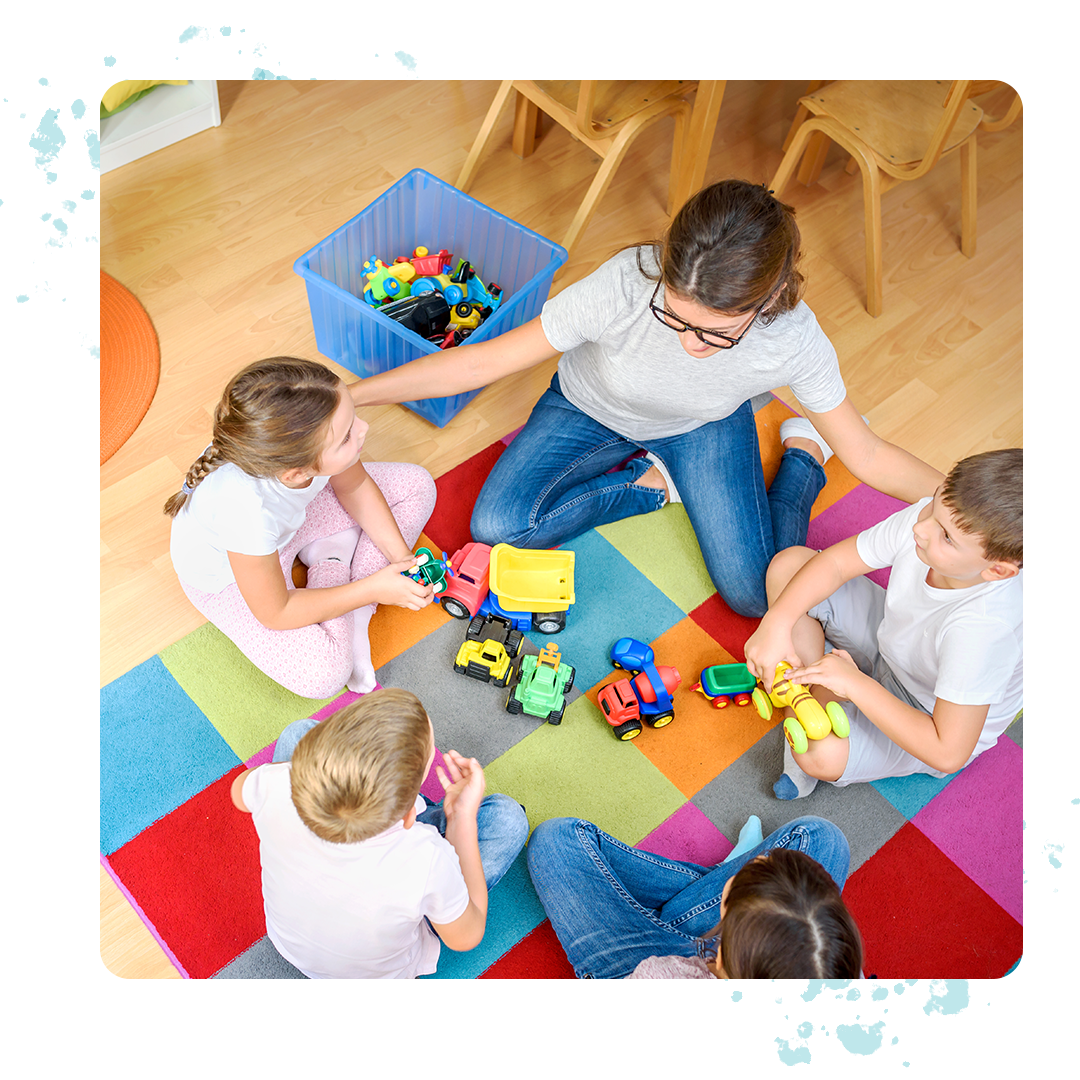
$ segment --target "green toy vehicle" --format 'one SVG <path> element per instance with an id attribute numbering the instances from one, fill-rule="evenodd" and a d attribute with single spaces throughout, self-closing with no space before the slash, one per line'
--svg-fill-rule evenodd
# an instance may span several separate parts
<path id="1" fill-rule="evenodd" d="M 551 724 L 561 723 L 565 708 L 565 695 L 573 686 L 575 672 L 574 668 L 560 660 L 560 649 L 552 642 L 548 642 L 538 656 L 527 655 L 522 659 L 519 681 L 508 692 L 506 711 L 512 714 L 526 714 L 544 719 Z"/>

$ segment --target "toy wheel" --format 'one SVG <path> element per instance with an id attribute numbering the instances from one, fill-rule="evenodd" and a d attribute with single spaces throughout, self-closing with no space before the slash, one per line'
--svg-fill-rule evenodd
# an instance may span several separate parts
<path id="1" fill-rule="evenodd" d="M 630 720 L 613 728 L 616 737 L 622 741 L 628 741 L 638 736 L 642 730 L 642 726 L 638 720 Z"/>
<path id="2" fill-rule="evenodd" d="M 523 643 L 524 637 L 522 633 L 518 631 L 512 631 L 507 634 L 505 645 L 506 652 L 511 659 L 516 658 L 520 652 Z"/>
<path id="3" fill-rule="evenodd" d="M 506 687 L 510 682 L 514 672 L 514 667 L 511 663 L 503 676 L 494 680 L 494 685 L 499 688 Z"/>
<path id="4" fill-rule="evenodd" d="M 515 715 L 521 714 L 523 711 L 522 703 L 515 697 L 515 688 L 512 687 L 508 692 L 505 708 L 508 713 Z"/>
<path id="5" fill-rule="evenodd" d="M 766 720 L 771 719 L 774 709 L 771 701 L 766 693 L 760 687 L 753 690 L 752 697 L 752 701 L 760 717 Z"/>
<path id="6" fill-rule="evenodd" d="M 850 733 L 850 724 L 846 713 L 838 701 L 829 701 L 824 708 L 830 721 L 833 733 L 842 738 L 848 737 Z"/>
<path id="7" fill-rule="evenodd" d="M 793 752 L 799 754 L 805 753 L 808 748 L 808 740 L 805 731 L 797 720 L 791 716 L 784 720 L 784 730 L 785 736 Z"/>
<path id="8" fill-rule="evenodd" d="M 469 618 L 471 615 L 470 611 L 458 600 L 452 597 L 445 597 L 440 600 L 445 611 L 454 618 L 461 619 Z"/>
<path id="9" fill-rule="evenodd" d="M 455 663 L 453 666 L 453 670 L 457 673 L 462 674 L 466 674 L 467 670 L 466 666 L 461 664 Z"/>
<path id="10" fill-rule="evenodd" d="M 564 629 L 566 616 L 564 612 L 551 612 L 553 613 L 534 614 L 532 620 L 533 628 L 540 633 L 549 634 L 557 633 Z"/>
<path id="11" fill-rule="evenodd" d="M 471 619 L 467 632 L 467 640 L 482 640 L 486 622 L 482 616 L 477 616 Z"/>
<path id="12" fill-rule="evenodd" d="M 563 692 L 566 693 L 570 691 L 574 684 L 575 676 L 575 669 L 567 664 L 569 675 L 563 688 Z"/>
<path id="13" fill-rule="evenodd" d="M 565 704 L 557 710 L 550 712 L 547 718 L 547 722 L 550 724 L 555 725 L 561 724 L 565 709 Z"/>
<path id="14" fill-rule="evenodd" d="M 669 710 L 658 714 L 649 721 L 651 727 L 656 728 L 667 726 L 674 718 L 674 712 Z"/>

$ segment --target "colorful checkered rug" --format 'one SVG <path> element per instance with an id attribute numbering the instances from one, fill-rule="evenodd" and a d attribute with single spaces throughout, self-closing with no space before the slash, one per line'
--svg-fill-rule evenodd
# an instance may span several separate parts
<path id="1" fill-rule="evenodd" d="M 994 978 L 1009 972 L 1022 952 L 1022 721 L 965 771 L 941 780 L 920 776 L 837 789 L 825 784 L 796 804 L 777 801 L 770 790 L 782 766 L 782 730 L 749 707 L 716 710 L 691 688 L 704 666 L 743 660 L 742 646 L 757 623 L 733 614 L 715 593 L 681 505 L 591 531 L 565 546 L 575 551 L 575 603 L 556 642 L 577 675 L 559 726 L 504 712 L 505 692 L 452 672 L 452 662 L 467 627 L 434 605 L 419 613 L 381 607 L 370 626 L 378 682 L 415 691 L 430 713 L 439 747 L 477 758 L 485 768 L 488 792 L 504 792 L 526 806 L 531 826 L 556 815 L 586 817 L 625 842 L 671 857 L 712 865 L 730 852 L 748 815 L 758 814 L 766 834 L 796 815 L 810 812 L 837 822 L 850 840 L 853 864 L 844 895 L 866 939 L 866 974 L 886 978 Z M 292 695 L 256 670 L 216 628 L 207 624 L 113 682 L 101 691 L 101 861 L 184 977 L 197 978 L 303 978 L 275 952 L 264 931 L 257 838 L 250 818 L 232 808 L 228 788 L 241 769 L 269 760 L 276 736 L 292 720 L 336 710 L 356 695 L 318 702 Z M 572 973 L 532 888 L 522 854 L 491 895 L 485 940 L 469 953 L 442 952 L 435 978 L 572 978 Z M 652 644 L 659 663 L 675 666 L 683 676 L 671 725 L 618 742 L 596 705 L 597 689 L 617 676 L 607 658 L 611 643 L 625 635 Z M 808 543 L 819 548 L 867 527 L 902 505 L 856 482 L 834 457 L 826 468 L 830 480 L 814 508 Z M 510 435 L 439 479 L 439 503 L 420 543 L 451 554 L 468 540 L 468 522 L 475 495 Z M 770 396 L 755 404 L 767 482 L 779 464 L 778 425 L 791 411 Z M 547 639 L 532 633 L 523 651 L 536 653 Z M 438 799 L 442 791 L 432 773 L 423 790 Z"/>

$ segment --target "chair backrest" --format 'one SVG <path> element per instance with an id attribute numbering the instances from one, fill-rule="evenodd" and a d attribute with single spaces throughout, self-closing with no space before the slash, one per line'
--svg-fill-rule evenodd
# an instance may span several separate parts
<path id="1" fill-rule="evenodd" d="M 970 88 L 972 84 L 970 80 L 954 80 L 950 84 L 941 102 L 941 112 L 921 160 L 907 168 L 898 167 L 894 173 L 887 165 L 885 170 L 906 179 L 915 179 L 925 174 L 935 165 L 945 151 L 954 145 L 960 138 L 951 138 L 960 119 L 961 111 L 966 107 L 978 109 L 969 104 Z M 970 126 L 973 131 L 981 118 L 981 109 Z"/>

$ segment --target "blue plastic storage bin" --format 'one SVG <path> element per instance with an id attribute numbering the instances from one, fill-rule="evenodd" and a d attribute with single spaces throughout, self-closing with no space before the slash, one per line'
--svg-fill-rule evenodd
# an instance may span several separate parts
<path id="1" fill-rule="evenodd" d="M 415 168 L 369 206 L 294 262 L 294 269 L 305 281 L 318 351 L 363 378 L 392 369 L 425 354 L 439 351 L 438 347 L 373 308 L 361 298 L 365 281 L 361 265 L 373 255 L 388 263 L 422 245 L 434 252 L 444 248 L 458 258 L 467 258 L 484 283 L 495 282 L 503 289 L 503 299 L 496 311 L 475 330 L 469 339 L 478 341 L 517 327 L 538 315 L 548 295 L 553 276 L 567 258 L 567 250 L 497 212 L 423 170 Z M 479 393 L 480 388 L 449 397 L 403 403 L 441 428 Z"/>

